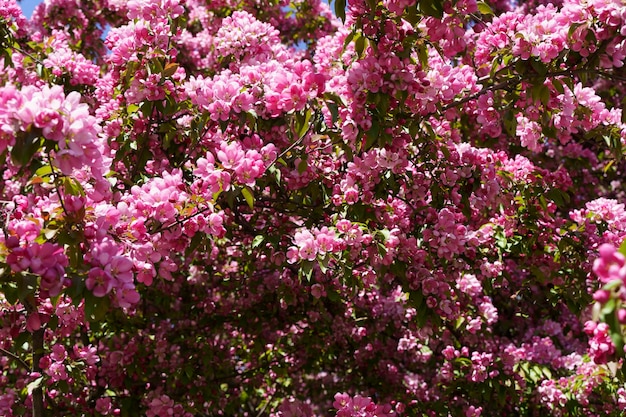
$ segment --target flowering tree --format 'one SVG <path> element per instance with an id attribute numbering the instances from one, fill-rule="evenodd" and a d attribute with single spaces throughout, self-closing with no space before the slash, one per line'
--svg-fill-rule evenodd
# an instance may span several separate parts
<path id="1" fill-rule="evenodd" d="M 616 251 L 626 236 L 623 145 L 626 140 L 623 106 L 626 98 L 626 7 L 621 0 L 565 0 L 557 4 L 426 0 L 335 0 L 333 13 L 321 0 L 214 1 L 194 0 L 46 0 L 27 21 L 14 0 L 0 0 L 0 226 L 0 415 L 11 416 L 337 416 L 621 415 L 626 407 L 624 349 L 626 250 Z"/>

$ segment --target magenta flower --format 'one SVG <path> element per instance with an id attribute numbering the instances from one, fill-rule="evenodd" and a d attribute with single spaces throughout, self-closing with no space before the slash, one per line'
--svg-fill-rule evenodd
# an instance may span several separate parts
<path id="1" fill-rule="evenodd" d="M 85 282 L 87 289 L 93 292 L 96 297 L 103 297 L 111 291 L 114 285 L 114 281 L 112 277 L 103 269 L 98 267 L 94 267 L 89 271 L 88 276 Z"/>

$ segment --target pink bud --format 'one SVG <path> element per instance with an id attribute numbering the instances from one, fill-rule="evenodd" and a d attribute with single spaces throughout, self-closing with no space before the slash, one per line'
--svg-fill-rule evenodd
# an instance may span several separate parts
<path id="1" fill-rule="evenodd" d="M 31 313 L 27 319 L 26 327 L 27 331 L 31 332 L 35 332 L 41 328 L 41 320 L 39 314 L 36 312 L 32 313 Z"/>
<path id="2" fill-rule="evenodd" d="M 613 254 L 614 254 L 616 250 L 614 246 L 610 244 L 602 244 L 599 248 L 599 253 L 601 258 L 609 260 Z"/>
<path id="3" fill-rule="evenodd" d="M 626 309 L 622 308 L 620 308 L 617 313 L 617 315 L 619 323 L 624 324 L 626 324 Z"/>
<path id="4" fill-rule="evenodd" d="M 610 292 L 602 289 L 597 291 L 593 294 L 593 299 L 598 302 L 602 304 L 603 304 L 609 301 L 610 297 Z"/>
<path id="5" fill-rule="evenodd" d="M 15 248 L 19 246 L 19 238 L 15 236 L 10 236 L 6 239 L 5 243 L 6 247 L 10 249 L 11 249 Z"/>
<path id="6" fill-rule="evenodd" d="M 587 321 L 584 326 L 584 331 L 589 335 L 593 335 L 597 327 L 597 323 L 596 323 L 593 321 Z"/>
<path id="7" fill-rule="evenodd" d="M 311 294 L 316 298 L 320 298 L 323 294 L 324 290 L 322 286 L 319 284 L 314 284 L 311 288 Z"/>

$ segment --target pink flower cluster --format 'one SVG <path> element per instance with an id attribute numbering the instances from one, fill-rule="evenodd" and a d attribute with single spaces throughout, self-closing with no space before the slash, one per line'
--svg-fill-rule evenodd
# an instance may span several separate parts
<path id="1" fill-rule="evenodd" d="M 597 323 L 589 320 L 585 325 L 585 332 L 590 336 L 589 345 L 589 354 L 593 359 L 596 364 L 605 364 L 610 360 L 615 352 L 615 347 L 611 339 L 609 332 L 609 326 L 605 323 Z"/>
<path id="2" fill-rule="evenodd" d="M 17 4 L 15 0 L 0 0 L 0 22 L 7 25 L 18 36 L 23 36 L 26 34 L 26 30 L 28 26 L 28 22 L 22 11 L 21 7 Z"/>
<path id="3" fill-rule="evenodd" d="M 52 51 L 43 62 L 45 67 L 51 69 L 53 75 L 60 78 L 65 74 L 69 74 L 69 81 L 71 85 L 78 85 L 82 84 L 91 86 L 95 84 L 98 78 L 100 68 L 81 54 L 71 50 L 66 33 L 59 31 L 53 31 L 52 36 L 45 41 L 49 43 Z"/>
<path id="4" fill-rule="evenodd" d="M 213 40 L 215 51 L 221 60 L 232 59 L 235 65 L 247 59 L 251 59 L 262 61 L 274 55 L 275 48 L 280 45 L 279 32 L 270 24 L 261 22 L 249 13 L 242 11 L 236 11 L 221 22 L 221 26 Z"/>
<path id="5" fill-rule="evenodd" d="M 594 260 L 592 270 L 604 286 L 593 293 L 594 300 L 598 303 L 600 308 L 616 298 L 618 302 L 615 309 L 606 313 L 614 316 L 619 324 L 626 324 L 626 309 L 622 306 L 626 301 L 626 288 L 623 283 L 626 276 L 626 257 L 610 244 L 602 244 L 598 249 L 599 257 Z M 611 329 L 607 323 L 603 322 L 598 323 L 590 320 L 585 323 L 585 331 L 589 337 L 589 353 L 596 363 L 601 364 L 606 363 L 616 351 L 611 335 Z"/>
<path id="6" fill-rule="evenodd" d="M 305 402 L 298 400 L 294 398 L 286 398 L 280 405 L 275 413 L 270 414 L 270 417 L 312 417 L 315 415 L 313 411 L 311 406 Z"/>
<path id="7" fill-rule="evenodd" d="M 224 121 L 229 119 L 231 112 L 235 114 L 252 110 L 260 95 L 260 90 L 251 85 L 251 86 L 242 85 L 242 80 L 238 77 L 226 73 L 221 76 L 217 76 L 212 79 L 199 76 L 190 78 L 185 87 L 194 104 L 207 110 L 210 114 L 211 119 L 215 121 Z"/>
<path id="8" fill-rule="evenodd" d="M 94 244 L 89 257 L 93 266 L 89 271 L 85 284 L 87 288 L 97 297 L 103 297 L 115 288 L 116 300 L 120 307 L 128 307 L 136 303 L 139 299 L 139 295 L 135 289 L 133 269 L 133 262 L 126 256 L 120 254 L 122 248 L 109 238 L 106 238 Z"/>
<path id="9" fill-rule="evenodd" d="M 359 395 L 352 397 L 345 393 L 337 393 L 334 398 L 333 407 L 337 410 L 336 417 L 390 417 L 396 414 L 395 413 L 390 405 L 376 405 L 370 397 L 363 397 Z"/>
<path id="10" fill-rule="evenodd" d="M 148 409 L 146 412 L 146 417 L 160 417 L 164 416 L 179 417 L 193 417 L 193 414 L 185 412 L 184 408 L 181 404 L 177 404 L 169 397 L 165 394 L 154 397 L 148 404 Z"/>
<path id="11" fill-rule="evenodd" d="M 67 357 L 67 353 L 64 347 L 59 344 L 52 345 L 52 352 L 41 359 L 39 363 L 40 368 L 50 377 L 51 382 L 55 382 L 68 379 L 68 373 L 64 362 Z"/>
<path id="12" fill-rule="evenodd" d="M 5 391 L 0 394 L 0 411 L 4 417 L 14 417 L 13 408 L 14 405 L 17 400 L 17 395 L 14 390 L 10 389 L 3 390 Z"/>
<path id="13" fill-rule="evenodd" d="M 175 19 L 184 13 L 184 6 L 180 4 L 180 0 L 129 0 L 126 5 L 128 11 L 127 15 L 129 19 L 143 19 L 147 21 L 158 19 Z"/>
<path id="14" fill-rule="evenodd" d="M 131 189 L 131 193 L 126 198 L 129 208 L 137 219 L 140 217 L 146 220 L 150 219 L 154 219 L 162 223 L 170 222 L 175 220 L 177 214 L 188 200 L 189 196 L 184 190 L 180 188 L 182 173 L 180 170 L 175 170 L 170 173 L 164 171 L 160 178 L 156 177 L 151 179 L 141 186 L 134 185 Z"/>
<path id="15" fill-rule="evenodd" d="M 543 381 L 537 389 L 538 394 L 539 394 L 542 402 L 548 406 L 551 410 L 555 410 L 555 415 L 561 415 L 560 410 L 564 408 L 568 400 L 562 389 L 556 381 L 549 379 Z"/>
<path id="16" fill-rule="evenodd" d="M 11 280 L 0 280 L 0 318 L 0 361 L 0 414 L 11 415 L 33 399 L 26 386 L 36 376 L 11 355 L 30 359 L 22 341 L 44 333 L 41 369 L 46 397 L 62 415 L 142 413 L 152 417 L 259 411 L 278 417 L 310 417 L 335 407 L 337 417 L 516 414 L 549 411 L 556 415 L 570 400 L 586 414 L 603 414 L 596 404 L 626 403 L 600 365 L 621 353 L 616 333 L 626 321 L 624 280 L 626 259 L 615 248 L 626 236 L 622 160 L 608 164 L 604 144 L 583 139 L 585 134 L 626 140 L 619 108 L 623 87 L 610 78 L 625 59 L 626 14 L 618 1 L 572 0 L 543 5 L 543 0 L 504 5 L 504 1 L 349 0 L 346 25 L 340 28 L 321 0 L 260 2 L 253 0 L 147 0 L 88 2 L 49 0 L 37 8 L 28 37 L 8 46 L 13 66 L 0 75 L 0 187 L 1 207 L 0 262 L 10 266 Z M 616 317 L 611 325 L 579 322 L 592 270 L 603 287 L 594 294 L 602 319 Z M 7 19 L 12 33 L 19 24 L 14 1 L 0 0 L 0 20 Z M 89 323 L 110 306 L 123 310 L 103 315 L 102 325 Z M 27 284 L 27 298 L 13 286 L 14 278 Z M 600 257 L 593 265 L 588 258 L 599 247 Z M 338 33 L 325 36 L 331 19 Z M 602 70 L 602 81 L 588 76 Z M 100 30 L 111 27 L 104 42 Z"/>
<path id="17" fill-rule="evenodd" d="M 47 242 L 41 244 L 33 242 L 28 243 L 24 246 L 17 246 L 18 240 L 10 237 L 7 242 L 7 246 L 10 251 L 6 259 L 7 263 L 13 272 L 29 272 L 41 277 L 40 288 L 48 297 L 53 297 L 59 294 L 65 285 L 65 269 L 69 263 L 62 246 Z"/>
<path id="18" fill-rule="evenodd" d="M 463 215 L 453 209 L 444 208 L 438 213 L 435 228 L 426 230 L 424 234 L 424 238 L 433 248 L 437 248 L 437 252 L 438 256 L 448 259 L 452 259 L 457 254 L 462 253 L 467 242 L 467 227 L 462 224 Z"/>
<path id="19" fill-rule="evenodd" d="M 599 258 L 595 259 L 593 263 L 593 271 L 597 276 L 602 284 L 606 284 L 612 281 L 617 280 L 623 283 L 626 276 L 626 258 L 622 253 L 618 252 L 614 246 L 610 244 L 603 244 L 598 248 Z"/>
<path id="20" fill-rule="evenodd" d="M 227 169 L 220 169 L 215 166 L 215 159 L 212 153 L 207 152 L 205 156 L 197 159 L 196 166 L 193 171 L 194 175 L 198 178 L 191 186 L 192 191 L 205 197 L 209 202 L 213 197 L 213 195 L 222 191 L 229 191 L 231 182 L 231 175 Z M 228 156 L 224 151 L 220 150 L 224 155 L 227 162 L 230 162 Z"/>
<path id="21" fill-rule="evenodd" d="M 543 62 L 547 63 L 556 58 L 561 51 L 565 47 L 567 39 L 567 26 L 563 25 L 558 22 L 556 17 L 558 12 L 555 6 L 549 3 L 546 7 L 542 5 L 537 8 L 535 14 L 531 15 L 527 15 L 517 24 L 516 31 L 515 42 L 512 48 L 512 52 L 516 55 L 520 56 L 523 60 L 527 60 L 531 57 L 537 57 Z"/>
<path id="22" fill-rule="evenodd" d="M 234 141 L 230 143 L 222 142 L 219 151 L 217 151 L 217 156 L 223 168 L 233 172 L 235 179 L 241 184 L 249 186 L 254 186 L 257 178 L 264 174 L 266 165 L 262 154 L 254 149 L 243 150 L 239 142 Z"/>
<path id="23" fill-rule="evenodd" d="M 288 262 L 293 263 L 303 260 L 311 261 L 317 259 L 318 255 L 324 257 L 327 253 L 331 253 L 339 249 L 343 242 L 336 234 L 334 230 L 324 226 L 322 229 L 314 229 L 311 231 L 304 229 L 296 232 L 293 239 L 295 245 L 290 247 L 287 252 L 287 256 Z"/>
<path id="24" fill-rule="evenodd" d="M 0 151 L 14 145 L 19 132 L 30 132 L 39 128 L 43 137 L 56 143 L 56 147 L 51 152 L 52 163 L 59 168 L 63 174 L 69 175 L 85 166 L 90 167 L 94 174 L 100 176 L 105 172 L 103 154 L 105 145 L 99 136 L 99 126 L 96 118 L 90 115 L 89 107 L 80 101 L 82 96 L 76 92 L 71 92 L 66 96 L 61 85 L 41 87 L 27 86 L 18 91 L 12 86 L 2 87 L 0 93 L 0 119 L 3 123 L 0 138 Z"/>

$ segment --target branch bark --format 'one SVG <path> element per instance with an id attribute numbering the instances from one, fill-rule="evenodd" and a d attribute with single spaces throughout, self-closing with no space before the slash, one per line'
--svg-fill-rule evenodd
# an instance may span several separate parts
<path id="1" fill-rule="evenodd" d="M 0 353 L 2 353 L 7 356 L 11 358 L 20 364 L 24 369 L 29 370 L 30 370 L 30 366 L 23 360 L 20 357 L 13 353 L 5 349 L 1 348 L 0 349 Z"/>
<path id="2" fill-rule="evenodd" d="M 32 371 L 41 373 L 41 369 L 39 363 L 43 356 L 44 348 L 44 329 L 42 328 L 33 333 L 32 338 L 32 354 L 33 358 Z M 44 417 L 43 387 L 41 385 L 32 390 L 32 403 L 33 417 Z"/>

